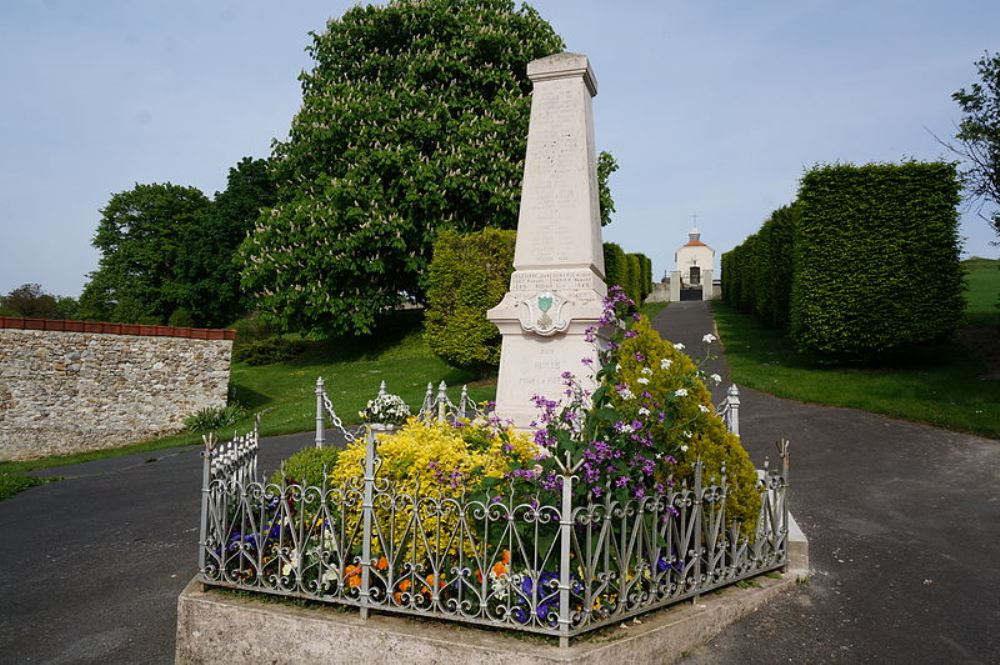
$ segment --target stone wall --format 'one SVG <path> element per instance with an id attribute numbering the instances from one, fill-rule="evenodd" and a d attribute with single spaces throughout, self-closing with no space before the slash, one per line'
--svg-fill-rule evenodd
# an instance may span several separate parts
<path id="1" fill-rule="evenodd" d="M 0 319 L 0 460 L 21 459 L 113 447 L 180 431 L 184 418 L 203 408 L 226 405 L 233 332 L 112 324 L 86 324 L 90 330 L 123 329 L 134 334 L 35 329 L 46 325 L 24 325 L 25 319 Z"/>

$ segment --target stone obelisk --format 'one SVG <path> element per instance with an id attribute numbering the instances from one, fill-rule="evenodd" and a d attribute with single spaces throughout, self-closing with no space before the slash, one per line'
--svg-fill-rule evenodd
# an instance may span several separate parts
<path id="1" fill-rule="evenodd" d="M 592 106 L 592 98 L 597 92 L 596 81 L 586 55 L 563 53 L 529 62 L 527 74 L 534 83 L 514 263 L 509 292 L 486 316 L 499 328 L 503 338 L 497 393 L 497 414 L 513 420 L 518 428 L 525 428 L 538 414 L 530 399 L 535 394 L 558 400 L 563 394 L 561 374 L 568 370 L 578 376 L 589 377 L 589 371 L 580 361 L 585 357 L 595 358 L 594 344 L 585 339 L 585 331 L 599 320 L 606 291 L 600 218 Z"/>

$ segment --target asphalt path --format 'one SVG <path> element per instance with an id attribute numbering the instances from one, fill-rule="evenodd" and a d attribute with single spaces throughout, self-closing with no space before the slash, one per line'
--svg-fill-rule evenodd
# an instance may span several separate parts
<path id="1" fill-rule="evenodd" d="M 197 571 L 198 531 L 202 469 L 201 446 L 190 446 L 49 469 L 40 475 L 61 475 L 65 480 L 30 489 L 0 504 L 0 663 L 173 663 L 177 596 Z M 259 459 L 262 469 L 273 470 L 283 458 L 312 443 L 312 433 L 262 439 Z"/>
<path id="2" fill-rule="evenodd" d="M 792 441 L 792 511 L 810 540 L 812 580 L 735 625 L 685 659 L 689 663 L 1000 663 L 1000 443 L 852 410 L 808 405 L 743 389 L 741 415 L 742 438 L 759 466 L 781 436 Z M 185 447 L 47 470 L 66 479 L 29 490 L 0 505 L 0 663 L 172 663 L 177 595 L 197 570 L 197 536 L 201 463 L 199 447 Z M 703 335 L 712 330 L 711 314 L 703 303 L 673 303 L 654 321 L 659 330 L 698 357 Z M 262 468 L 273 469 L 282 458 L 311 443 L 311 433 L 263 439 L 260 456 Z M 705 366 L 729 378 L 723 358 Z"/>
<path id="3" fill-rule="evenodd" d="M 783 437 L 790 440 L 791 511 L 809 539 L 812 580 L 733 626 L 683 661 L 689 664 L 804 663 L 898 663 L 917 664 L 1000 663 L 1000 442 L 848 409 L 809 405 L 741 388 L 740 426 L 743 441 L 758 467 L 768 455 L 775 460 L 774 442 Z M 694 357 L 703 353 L 702 335 L 714 331 L 710 310 L 703 302 L 671 303 L 653 323 L 666 338 L 684 343 Z M 724 357 L 706 365 L 725 379 L 713 396 L 718 402 L 729 383 Z"/>

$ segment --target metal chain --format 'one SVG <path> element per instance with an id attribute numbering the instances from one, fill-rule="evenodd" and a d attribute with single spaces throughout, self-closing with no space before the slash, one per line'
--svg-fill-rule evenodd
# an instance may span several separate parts
<path id="1" fill-rule="evenodd" d="M 325 408 L 331 418 L 333 426 L 342 433 L 346 441 L 353 442 L 358 438 L 356 434 L 351 432 L 344 426 L 342 421 L 335 411 L 331 401 L 324 391 L 322 397 Z"/>

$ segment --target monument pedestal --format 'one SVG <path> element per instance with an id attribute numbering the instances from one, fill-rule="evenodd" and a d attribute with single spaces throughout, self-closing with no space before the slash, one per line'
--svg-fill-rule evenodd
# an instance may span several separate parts
<path id="1" fill-rule="evenodd" d="M 487 315 L 503 336 L 497 395 L 497 414 L 512 419 L 517 427 L 526 429 L 538 414 L 531 400 L 535 394 L 558 400 L 565 389 L 561 375 L 568 370 L 587 382 L 590 372 L 581 363 L 582 358 L 597 356 L 594 344 L 586 339 L 586 331 L 600 320 L 606 291 L 600 220 L 591 98 L 597 93 L 596 83 L 586 55 L 562 53 L 528 63 L 528 75 L 534 85 L 514 262 L 509 293 Z"/>

